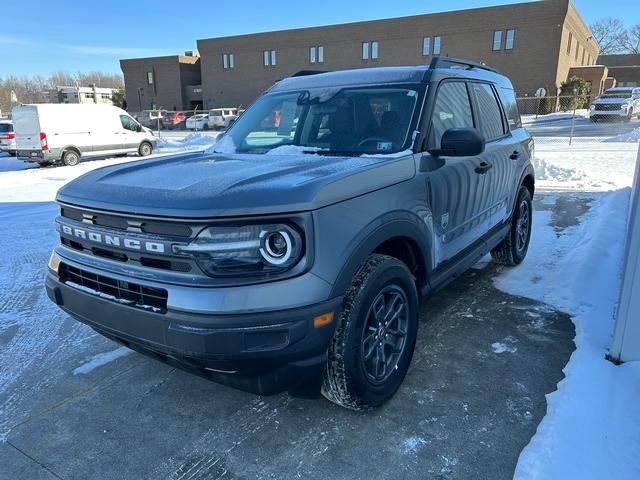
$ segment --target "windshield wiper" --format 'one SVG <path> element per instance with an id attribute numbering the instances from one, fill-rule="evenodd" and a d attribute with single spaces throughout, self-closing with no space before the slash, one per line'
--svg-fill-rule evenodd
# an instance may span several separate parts
<path id="1" fill-rule="evenodd" d="M 341 156 L 350 157 L 359 156 L 365 153 L 365 152 L 343 151 L 321 150 L 319 151 L 313 152 L 319 155 L 328 156 Z"/>

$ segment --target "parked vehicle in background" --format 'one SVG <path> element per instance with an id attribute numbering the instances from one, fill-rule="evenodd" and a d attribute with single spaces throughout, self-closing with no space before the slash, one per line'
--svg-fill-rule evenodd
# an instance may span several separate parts
<path id="1" fill-rule="evenodd" d="M 209 116 L 208 114 L 197 114 L 190 117 L 186 120 L 186 128 L 189 130 L 208 130 L 209 126 L 208 122 Z"/>
<path id="2" fill-rule="evenodd" d="M 66 165 L 77 165 L 83 157 L 90 157 L 117 154 L 137 153 L 142 156 L 150 155 L 157 142 L 151 131 L 141 125 L 122 109 L 111 105 L 89 104 L 32 104 L 15 106 L 12 113 L 15 131 L 18 157 L 26 161 L 48 164 L 60 161 Z"/>
<path id="3" fill-rule="evenodd" d="M 12 155 L 16 154 L 16 138 L 14 130 L 12 120 L 0 120 L 0 152 L 6 152 Z"/>
<path id="4" fill-rule="evenodd" d="M 235 108 L 217 108 L 209 111 L 209 115 L 208 124 L 209 128 L 216 129 L 222 129 L 227 128 L 237 120 L 238 116 L 238 110 Z"/>
<path id="5" fill-rule="evenodd" d="M 360 411 L 378 407 L 393 397 L 408 371 L 417 338 L 419 301 L 452 281 L 490 252 L 497 263 L 515 267 L 526 258 L 531 233 L 534 173 L 531 161 L 533 141 L 521 124 L 513 87 L 508 78 L 481 64 L 436 56 L 429 66 L 370 68 L 293 77 L 281 80 L 259 98 L 222 137 L 211 153 L 192 153 L 136 164 L 115 165 L 95 170 L 63 186 L 56 196 L 62 210 L 56 220 L 60 240 L 50 259 L 46 283 L 48 297 L 76 319 L 139 352 L 232 386 L 261 394 L 273 394 L 284 390 L 303 395 L 322 394 L 337 404 Z"/>
<path id="6" fill-rule="evenodd" d="M 177 111 L 166 112 L 161 121 L 162 127 L 171 130 L 175 129 L 184 128 L 187 117 L 185 113 Z"/>
<path id="7" fill-rule="evenodd" d="M 145 110 L 134 114 L 134 117 L 141 125 L 151 129 L 156 129 L 158 126 L 158 115 L 160 115 L 160 126 L 162 126 L 163 119 L 167 114 L 167 110 Z"/>
<path id="8" fill-rule="evenodd" d="M 617 87 L 606 90 L 603 95 L 597 97 L 590 106 L 590 120 L 594 122 L 602 120 L 621 120 L 629 122 L 634 116 L 640 118 L 640 87 Z"/>

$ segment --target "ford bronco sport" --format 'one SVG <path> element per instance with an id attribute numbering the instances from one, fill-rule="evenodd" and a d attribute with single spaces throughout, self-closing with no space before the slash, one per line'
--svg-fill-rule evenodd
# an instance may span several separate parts
<path id="1" fill-rule="evenodd" d="M 534 175 L 530 160 L 534 144 L 520 121 L 510 80 L 482 64 L 441 57 L 427 66 L 377 68 L 298 75 L 277 82 L 248 109 L 209 152 L 184 154 L 120 164 L 95 170 L 65 185 L 56 196 L 61 209 L 55 223 L 61 239 L 50 258 L 46 287 L 49 297 L 70 315 L 112 339 L 149 356 L 231 386 L 263 395 L 287 390 L 296 396 L 322 393 L 333 402 L 352 409 L 372 409 L 391 398 L 407 373 L 415 346 L 420 299 L 444 286 L 488 253 L 499 263 L 517 266 L 525 257 L 530 239 Z"/>

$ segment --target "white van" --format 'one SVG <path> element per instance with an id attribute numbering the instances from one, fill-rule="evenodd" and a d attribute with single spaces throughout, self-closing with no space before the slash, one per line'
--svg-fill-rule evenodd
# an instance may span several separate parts
<path id="1" fill-rule="evenodd" d="M 61 160 L 66 165 L 77 165 L 82 157 L 89 157 L 117 154 L 137 153 L 142 156 L 150 155 L 156 144 L 156 140 L 151 131 L 141 125 L 122 109 L 109 105 L 63 104 L 33 104 L 15 106 L 12 111 L 18 158 L 47 165 Z"/>
<path id="2" fill-rule="evenodd" d="M 227 128 L 237 120 L 238 116 L 238 110 L 235 108 L 217 108 L 209 110 L 208 127 L 214 129 L 223 128 Z"/>

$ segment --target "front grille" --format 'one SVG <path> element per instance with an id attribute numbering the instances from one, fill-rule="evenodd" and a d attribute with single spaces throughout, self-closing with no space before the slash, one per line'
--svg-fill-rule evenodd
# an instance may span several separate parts
<path id="1" fill-rule="evenodd" d="M 117 280 L 106 276 L 95 274 L 66 264 L 61 262 L 58 270 L 60 281 L 71 287 L 107 300 L 134 307 L 162 313 L 166 312 L 167 306 L 167 290 L 148 287 L 127 281 Z"/>
<path id="2" fill-rule="evenodd" d="M 61 209 L 61 216 L 80 222 L 86 221 L 89 216 L 93 225 L 102 226 L 124 231 L 135 231 L 145 233 L 189 238 L 192 234 L 192 230 L 190 226 L 177 222 L 153 220 L 143 220 L 138 218 L 115 215 L 99 212 L 92 212 L 84 211 L 74 208 L 63 206 Z"/>
<path id="3" fill-rule="evenodd" d="M 595 104 L 595 110 L 600 111 L 615 111 L 620 110 L 620 105 L 618 104 Z"/>

